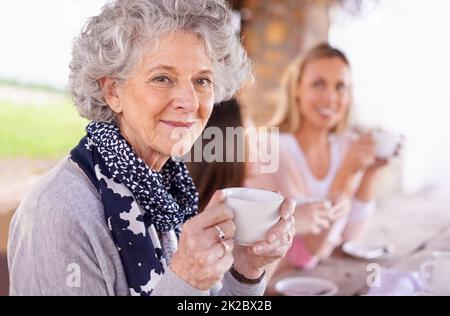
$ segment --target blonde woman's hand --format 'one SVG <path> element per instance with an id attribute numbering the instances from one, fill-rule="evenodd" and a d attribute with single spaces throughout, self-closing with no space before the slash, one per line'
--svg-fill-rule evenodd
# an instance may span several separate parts
<path id="1" fill-rule="evenodd" d="M 331 208 L 329 211 L 329 218 L 332 223 L 337 221 L 340 219 L 345 217 L 350 213 L 351 209 L 351 200 L 348 196 L 342 195 L 336 199 Z"/>
<path id="2" fill-rule="evenodd" d="M 349 146 L 348 150 L 343 162 L 342 166 L 351 173 L 355 173 L 361 170 L 365 170 L 375 163 L 376 159 L 375 152 L 375 143 L 373 138 L 371 132 L 367 132 L 352 141 Z"/>
<path id="3" fill-rule="evenodd" d="M 368 168 L 365 173 L 373 173 L 383 168 L 388 165 L 391 161 L 393 159 L 399 156 L 401 152 L 403 146 L 404 138 L 405 137 L 401 136 L 401 140 L 397 145 L 394 153 L 392 157 L 386 158 L 376 158 L 374 163 L 370 166 Z"/>
<path id="4" fill-rule="evenodd" d="M 233 212 L 225 206 L 224 201 L 225 194 L 221 191 L 216 191 L 205 210 L 188 221 L 183 226 L 182 232 L 177 250 L 172 258 L 171 267 L 172 271 L 182 279 L 193 287 L 202 290 L 208 290 L 223 278 L 224 273 L 229 270 L 233 262 L 233 258 L 232 253 L 234 242 L 233 240 L 236 228 L 233 222 Z M 220 232 L 224 232 L 224 238 L 220 239 Z"/>
<path id="5" fill-rule="evenodd" d="M 295 212 L 295 224 L 296 234 L 300 234 L 303 235 L 311 233 L 314 234 L 320 234 L 324 230 L 328 229 L 331 224 L 330 214 L 332 207 L 330 201 L 325 201 L 323 202 L 318 202 L 312 203 L 302 204 L 296 207 Z"/>

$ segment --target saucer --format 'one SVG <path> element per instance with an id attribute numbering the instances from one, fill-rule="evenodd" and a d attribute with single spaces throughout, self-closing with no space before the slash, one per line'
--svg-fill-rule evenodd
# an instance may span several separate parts
<path id="1" fill-rule="evenodd" d="M 394 251 L 394 247 L 390 244 L 382 246 L 365 245 L 359 242 L 345 242 L 342 247 L 343 252 L 350 256 L 362 259 L 368 260 L 379 259 L 383 259 L 388 257 L 392 255 Z"/>
<path id="2" fill-rule="evenodd" d="M 296 277 L 291 277 L 285 278 L 281 280 L 276 283 L 275 288 L 278 292 L 286 296 L 332 296 L 337 294 L 338 290 L 338 286 L 334 283 L 326 279 L 319 278 L 313 277 L 302 277 L 298 276 Z"/>

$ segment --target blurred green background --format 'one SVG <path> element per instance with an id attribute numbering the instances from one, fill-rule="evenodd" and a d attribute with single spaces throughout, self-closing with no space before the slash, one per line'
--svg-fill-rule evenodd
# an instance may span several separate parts
<path id="1" fill-rule="evenodd" d="M 27 158 L 58 158 L 68 153 L 71 148 L 75 146 L 84 134 L 84 128 L 87 122 L 79 116 L 69 97 L 63 92 L 53 91 L 49 89 L 32 87 L 27 87 L 16 85 L 4 85 L 3 83 L 2 88 L 8 90 L 10 96 L 14 95 L 14 91 L 22 93 L 25 91 L 32 97 L 40 96 L 40 104 L 29 102 L 25 99 L 15 100 L 14 96 L 6 100 L 0 100 L 0 158 L 14 158 L 18 157 Z"/>

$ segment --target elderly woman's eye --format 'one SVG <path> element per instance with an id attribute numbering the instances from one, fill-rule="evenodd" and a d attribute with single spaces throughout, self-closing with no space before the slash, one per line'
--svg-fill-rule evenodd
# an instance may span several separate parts
<path id="1" fill-rule="evenodd" d="M 159 84 L 168 84 L 172 83 L 172 82 L 171 78 L 165 75 L 160 75 L 155 77 L 154 77 L 149 81 Z"/>
<path id="2" fill-rule="evenodd" d="M 201 78 L 196 80 L 196 84 L 201 87 L 209 87 L 212 83 L 212 81 L 208 78 Z"/>

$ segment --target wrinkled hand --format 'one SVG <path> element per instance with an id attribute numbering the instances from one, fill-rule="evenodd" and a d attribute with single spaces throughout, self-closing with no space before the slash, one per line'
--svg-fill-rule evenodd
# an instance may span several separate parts
<path id="1" fill-rule="evenodd" d="M 244 246 L 236 245 L 233 252 L 234 260 L 234 265 L 237 271 L 249 279 L 256 279 L 260 277 L 264 271 L 266 266 L 284 257 L 291 246 L 294 234 L 295 234 L 295 221 L 294 217 L 295 207 L 295 200 L 286 198 L 283 203 L 280 209 L 281 215 L 281 220 L 271 228 L 266 235 L 266 240 L 257 242 L 250 246 Z"/>
<path id="2" fill-rule="evenodd" d="M 184 224 L 177 251 L 174 254 L 171 264 L 171 270 L 182 279 L 193 287 L 201 290 L 205 290 L 209 289 L 223 278 L 224 273 L 229 270 L 233 262 L 232 252 L 234 243 L 233 239 L 236 228 L 233 222 L 233 212 L 225 206 L 224 202 L 225 194 L 221 191 L 217 191 L 213 196 L 205 210 L 188 221 Z M 222 241 L 219 237 L 219 230 L 215 227 L 217 225 L 224 233 L 226 238 Z"/>

